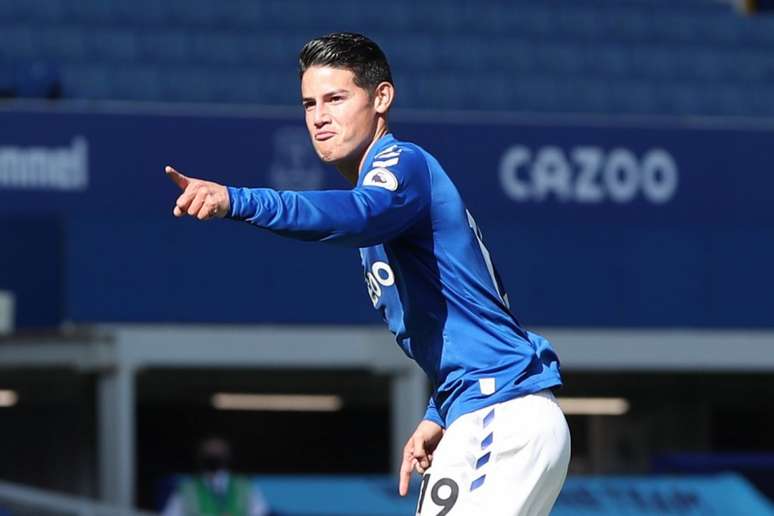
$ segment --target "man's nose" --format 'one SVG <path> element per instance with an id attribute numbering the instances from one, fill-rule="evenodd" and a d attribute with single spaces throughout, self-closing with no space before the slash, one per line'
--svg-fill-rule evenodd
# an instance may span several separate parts
<path id="1" fill-rule="evenodd" d="M 323 105 L 317 104 L 314 111 L 314 119 L 313 119 L 315 126 L 320 127 L 324 125 L 330 121 L 327 111 Z"/>

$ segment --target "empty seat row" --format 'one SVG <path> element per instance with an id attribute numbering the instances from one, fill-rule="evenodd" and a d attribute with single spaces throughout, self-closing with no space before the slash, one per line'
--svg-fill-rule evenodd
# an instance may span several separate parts
<path id="1" fill-rule="evenodd" d="M 570 42 L 538 42 L 518 37 L 436 36 L 418 33 L 406 33 L 398 36 L 375 32 L 396 67 L 424 73 L 456 71 L 463 73 L 494 71 L 513 73 L 515 78 L 531 73 L 560 75 L 565 77 L 588 76 L 608 76 L 614 78 L 711 81 L 735 78 L 742 82 L 769 81 L 774 77 L 774 53 L 760 47 L 742 52 L 693 46 L 676 47 L 664 44 L 638 45 L 612 44 L 604 42 L 581 44 Z M 212 65 L 294 67 L 296 55 L 307 37 L 301 32 L 262 32 L 192 31 L 172 30 L 163 32 L 104 28 L 86 32 L 74 27 L 46 28 L 36 31 L 31 27 L 0 27 L 0 55 L 7 59 L 46 60 L 63 64 L 110 63 L 120 67 L 127 63 L 142 64 L 186 64 L 194 67 Z"/>
<path id="2" fill-rule="evenodd" d="M 106 99 L 297 104 L 296 54 L 308 37 L 336 30 L 363 30 L 383 46 L 394 67 L 404 107 L 464 109 L 507 109 L 547 111 L 764 114 L 771 112 L 769 86 L 774 79 L 774 18 L 740 16 L 718 1 L 706 0 L 554 0 L 545 3 L 528 0 L 493 0 L 488 2 L 396 0 L 373 9 L 353 0 L 333 0 L 323 3 L 311 0 L 164 0 L 1 0 L 0 5 L 0 93 L 17 83 L 32 84 L 13 77 L 59 77 L 65 96 Z"/>
<path id="3" fill-rule="evenodd" d="M 768 116 L 774 115 L 774 92 L 762 87 L 745 91 L 732 82 L 718 83 L 710 87 L 698 88 L 695 83 L 678 81 L 666 83 L 590 78 L 567 81 L 554 76 L 527 76 L 515 82 L 509 75 L 493 73 L 474 76 L 462 76 L 458 74 L 441 74 L 414 76 L 398 73 L 395 77 L 397 88 L 396 107 L 413 109 L 508 110 L 540 112 L 597 112 L 643 114 L 649 113 Z M 293 72 L 229 67 L 170 68 L 165 66 L 131 66 L 118 70 L 93 65 L 72 68 L 63 73 L 66 95 L 77 91 L 81 98 L 185 102 L 227 102 L 269 105 L 299 105 L 299 84 Z"/>
<path id="4" fill-rule="evenodd" d="M 222 3 L 209 0 L 78 0 L 4 0 L 0 5 L 0 21 L 42 25 L 73 24 L 85 27 L 108 25 L 116 27 L 144 27 L 159 30 L 176 30 L 188 28 L 212 28 L 220 30 L 253 30 L 302 29 L 312 33 L 334 30 L 387 31 L 425 31 L 442 34 L 472 33 L 498 35 L 516 35 L 547 38 L 596 39 L 631 41 L 700 41 L 719 44 L 741 42 L 753 37 L 773 41 L 772 22 L 735 15 L 730 7 L 708 0 L 693 2 L 571 2 L 497 1 L 477 3 L 466 2 L 394 0 L 377 8 L 364 6 L 356 0 L 333 0 L 322 3 L 315 0 L 230 0 Z"/>

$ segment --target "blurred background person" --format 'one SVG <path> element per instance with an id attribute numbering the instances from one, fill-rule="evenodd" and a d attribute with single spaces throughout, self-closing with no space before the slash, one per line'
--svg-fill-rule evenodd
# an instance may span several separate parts
<path id="1" fill-rule="evenodd" d="M 245 477 L 233 474 L 231 470 L 232 454 L 230 444 L 220 437 L 209 437 L 199 444 L 196 455 L 197 464 L 199 471 L 195 476 L 182 480 L 176 491 L 172 494 L 163 512 L 163 516 L 268 516 L 270 512 L 265 500 L 259 490 Z"/>

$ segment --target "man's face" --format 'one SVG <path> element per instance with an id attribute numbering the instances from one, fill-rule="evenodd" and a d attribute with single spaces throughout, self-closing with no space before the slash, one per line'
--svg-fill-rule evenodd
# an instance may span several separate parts
<path id="1" fill-rule="evenodd" d="M 354 83 L 354 74 L 349 70 L 324 66 L 312 66 L 304 72 L 301 82 L 302 103 L 304 107 L 306 124 L 316 151 L 324 162 L 334 164 L 358 160 L 371 142 L 377 123 L 377 112 L 368 92 Z"/>

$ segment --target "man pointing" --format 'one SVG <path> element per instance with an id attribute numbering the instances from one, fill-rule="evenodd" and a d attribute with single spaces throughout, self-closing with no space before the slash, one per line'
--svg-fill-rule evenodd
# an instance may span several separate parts
<path id="1" fill-rule="evenodd" d="M 183 190 L 174 207 L 175 216 L 191 216 L 201 220 L 223 217 L 244 221 L 282 236 L 359 248 L 369 297 L 404 352 L 424 370 L 435 386 L 424 418 L 405 445 L 399 484 L 400 495 L 406 495 L 412 469 L 424 475 L 416 514 L 463 516 L 548 515 L 564 481 L 570 456 L 569 430 L 551 391 L 561 385 L 558 357 L 547 340 L 525 329 L 511 312 L 507 296 L 475 220 L 437 159 L 417 145 L 399 140 L 388 131 L 388 115 L 395 91 L 387 59 L 376 44 L 359 34 L 336 33 L 307 42 L 299 55 L 299 72 L 306 123 L 315 151 L 324 162 L 332 164 L 353 186 L 347 190 L 296 192 L 257 188 L 235 188 L 190 178 L 167 166 L 166 173 Z"/>

